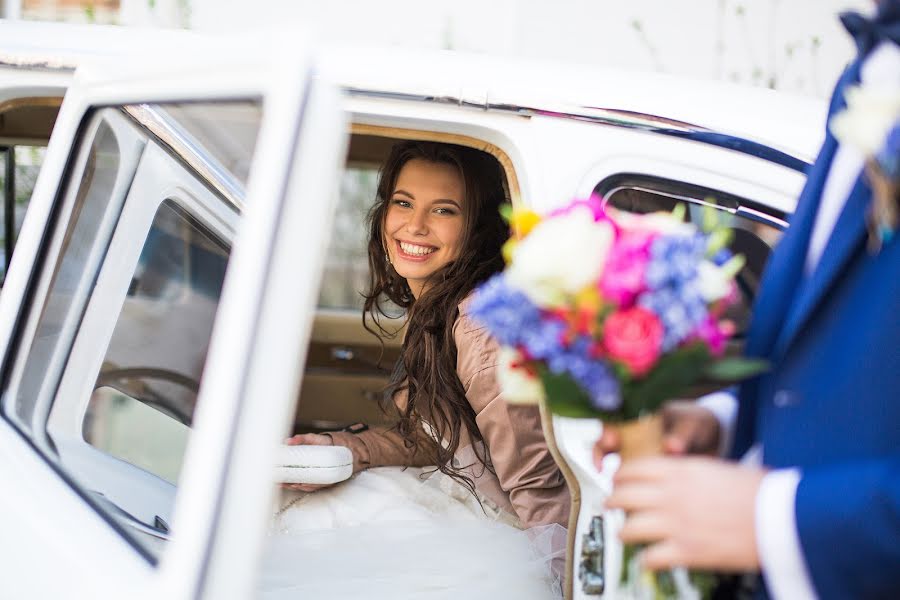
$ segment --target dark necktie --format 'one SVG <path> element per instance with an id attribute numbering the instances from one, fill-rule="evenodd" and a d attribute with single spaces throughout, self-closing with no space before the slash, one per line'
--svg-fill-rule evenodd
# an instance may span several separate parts
<path id="1" fill-rule="evenodd" d="M 847 30 L 854 39 L 861 57 L 866 55 L 881 42 L 890 41 L 900 46 L 900 0 L 881 0 L 875 17 L 870 19 L 855 12 L 847 12 L 840 14 L 841 21 Z"/>

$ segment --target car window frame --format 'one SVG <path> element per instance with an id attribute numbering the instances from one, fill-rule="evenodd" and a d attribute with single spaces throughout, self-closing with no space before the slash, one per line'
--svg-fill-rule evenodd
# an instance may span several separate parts
<path id="1" fill-rule="evenodd" d="M 85 114 L 95 107 L 150 103 L 260 99 L 265 110 L 247 188 L 247 198 L 265 201 L 247 211 L 258 216 L 242 219 L 242 233 L 248 220 L 272 225 L 274 208 L 266 205 L 270 199 L 283 199 L 294 182 L 295 161 L 310 89 L 329 88 L 328 83 L 314 81 L 312 56 L 303 35 L 250 36 L 239 45 L 235 40 L 190 39 L 187 44 L 195 53 L 179 47 L 174 69 L 159 70 L 159 56 L 130 61 L 125 69 L 83 69 L 66 95 L 26 221 L 11 272 L 0 300 L 0 346 L 3 380 L 7 381 L 12 360 L 21 345 L 23 323 L 29 318 L 37 286 L 57 258 L 59 248 L 47 245 L 67 223 L 59 209 Z M 237 422 L 243 399 L 233 397 L 204 416 L 202 449 L 191 453 L 191 492 L 176 526 L 179 532 L 165 561 L 159 561 L 159 569 L 146 570 L 152 559 L 141 552 L 118 527 L 29 436 L 3 414 L 0 425 L 15 432 L 37 459 L 60 477 L 53 485 L 62 484 L 85 502 L 82 506 L 104 530 L 96 533 L 106 549 L 112 573 L 103 570 L 104 583 L 98 589 L 117 589 L 113 581 L 146 590 L 148 594 L 215 598 L 206 588 L 230 590 L 246 584 L 255 568 L 253 549 L 244 544 L 222 550 L 219 537 L 234 528 L 245 536 L 251 532 L 233 521 L 221 523 L 221 505 L 232 482 L 234 437 L 259 424 Z M 258 232 L 245 235 L 240 278 L 255 280 L 255 271 L 263 271 L 270 252 L 270 240 Z M 229 302 L 243 309 L 260 301 L 259 294 L 251 291 Z M 345 133 L 345 124 L 324 118 L 333 140 Z M 253 331 L 255 308 L 239 318 L 238 329 Z M 334 93 L 320 112 L 341 113 L 339 98 Z M 62 537 L 56 545 L 70 550 L 86 542 Z M 251 470 L 265 475 L 258 454 L 250 451 Z M 224 355 L 237 354 L 232 360 L 242 363 L 244 350 L 225 348 Z M 306 138 L 303 155 L 315 153 Z M 262 515 L 268 507 L 257 500 L 257 512 Z M 240 296 L 240 286 L 232 284 L 231 296 Z M 321 163 L 322 155 L 306 160 Z M 264 527 L 252 533 L 264 537 Z M 229 560 L 218 558 L 221 553 L 233 557 Z M 86 554 L 94 555 L 97 545 Z M 129 547 L 135 552 L 120 552 Z"/>

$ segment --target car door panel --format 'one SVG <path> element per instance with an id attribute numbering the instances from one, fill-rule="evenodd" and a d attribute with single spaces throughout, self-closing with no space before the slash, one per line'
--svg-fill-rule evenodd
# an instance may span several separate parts
<path id="1" fill-rule="evenodd" d="M 89 115 L 131 105 L 168 101 L 222 103 L 246 99 L 264 107 L 246 189 L 236 188 L 248 205 L 242 228 L 248 236 L 228 266 L 229 279 L 216 318 L 220 349 L 208 358 L 200 388 L 200 400 L 171 516 L 168 512 L 172 497 L 153 475 L 84 447 L 61 460 L 41 418 L 52 406 L 38 406 L 32 419 L 0 422 L 2 444 L 12 463 L 45 465 L 33 471 L 42 488 L 68 490 L 59 527 L 52 529 L 31 513 L 22 516 L 17 530 L 24 542 L 43 549 L 45 564 L 79 565 L 79 590 L 89 597 L 222 597 L 251 587 L 272 489 L 270 463 L 297 392 L 278 383 L 243 419 L 243 385 L 231 386 L 233 376 L 243 379 L 250 346 L 234 342 L 255 336 L 267 265 L 285 197 L 326 198 L 322 181 L 334 175 L 322 166 L 340 156 L 343 130 L 335 97 L 327 94 L 328 84 L 312 81 L 309 55 L 302 42 L 278 38 L 246 45 L 216 44 L 160 68 L 158 57 L 143 63 L 137 59 L 124 70 L 83 71 L 64 102 L 26 221 L 11 276 L 0 299 L 1 335 L 6 383 L 17 377 L 13 364 L 36 330 L 48 289 L 58 270 L 53 264 L 65 250 L 70 220 L 62 190 L 87 159 L 69 155 L 89 129 Z M 131 236 L 116 233 L 111 252 L 107 236 L 90 252 L 76 298 L 83 303 L 96 291 L 98 305 L 74 311 L 52 328 L 75 338 L 75 344 L 61 343 L 52 348 L 52 363 L 62 370 L 72 349 L 79 353 L 65 381 L 74 397 L 60 398 L 62 411 L 51 428 L 66 443 L 78 439 L 78 422 L 110 333 L 107 321 L 91 336 L 78 327 L 121 301 L 131 284 L 123 280 L 123 265 L 133 265 L 142 242 L 139 225 Z M 100 479 L 114 479 L 119 487 L 127 487 L 130 476 L 136 487 L 148 490 L 141 502 L 132 498 L 129 511 L 71 473 L 72 463 L 91 462 Z M 154 530 L 175 532 L 160 558 L 136 540 Z M 320 232 L 312 224 L 306 234 L 293 240 L 296 256 L 316 256 Z M 302 155 L 295 147 L 306 125 L 301 118 L 313 98 L 324 97 L 316 103 L 315 137 L 306 139 Z M 3 588 L 25 589 L 25 581 L 41 575 L 41 561 L 35 560 Z M 271 453 L 232 452 L 244 438 L 271 444 Z M 318 266 L 311 263 L 291 284 L 313 289 Z M 165 195 L 200 198 L 196 191 L 173 182 Z M 198 182 L 216 175 L 194 163 L 187 166 Z M 108 233 L 120 222 L 115 201 L 108 204 Z M 229 493 L 244 494 L 250 484 L 259 489 L 237 500 L 236 515 L 231 515 Z M 139 193 L 151 183 L 138 177 L 122 190 Z M 3 408 L 5 418 L 18 413 L 7 388 Z M 307 160 L 315 162 L 319 175 L 300 165 Z M 294 320 L 311 320 L 312 310 L 295 315 Z M 294 171 L 305 173 L 302 184 L 292 180 Z M 248 531 L 248 515 L 262 524 Z M 60 379 L 50 372 L 47 391 Z M 259 481 L 236 481 L 250 472 Z M 34 589 L 60 590 L 49 582 Z M 320 203 L 326 219 L 329 203 L 327 199 Z M 152 129 L 148 138 L 165 143 Z M 281 304 L 286 313 L 297 307 Z"/>

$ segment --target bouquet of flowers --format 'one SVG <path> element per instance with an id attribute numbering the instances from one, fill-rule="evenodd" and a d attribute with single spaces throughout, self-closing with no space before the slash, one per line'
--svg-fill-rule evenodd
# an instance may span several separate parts
<path id="1" fill-rule="evenodd" d="M 552 413 L 570 417 L 595 417 L 621 429 L 622 459 L 661 452 L 662 420 L 654 413 L 662 404 L 702 379 L 731 382 L 760 373 L 766 366 L 759 361 L 725 356 L 726 343 L 735 329 L 724 313 L 738 299 L 734 278 L 744 264 L 743 257 L 727 251 L 730 230 L 720 226 L 712 211 L 705 214 L 703 228 L 685 222 L 683 205 L 672 213 L 630 214 L 610 209 L 596 195 L 542 217 L 530 211 L 510 211 L 507 215 L 515 234 L 504 249 L 507 268 L 480 287 L 469 310 L 472 317 L 486 325 L 501 345 L 500 383 L 507 402 L 535 402 L 543 398 Z M 626 549 L 625 571 L 635 573 L 629 563 L 634 549 Z"/>

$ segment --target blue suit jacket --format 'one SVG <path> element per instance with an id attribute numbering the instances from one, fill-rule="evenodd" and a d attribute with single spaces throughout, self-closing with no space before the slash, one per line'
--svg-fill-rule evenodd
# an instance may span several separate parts
<path id="1" fill-rule="evenodd" d="M 796 497 L 795 514 L 802 550 L 816 591 L 822 599 L 900 598 L 900 240 L 897 236 L 874 257 L 867 252 L 865 216 L 872 194 L 864 176 L 857 181 L 815 271 L 806 277 L 803 268 L 824 182 L 838 144 L 829 132 L 801 195 L 791 225 L 771 257 L 757 297 L 746 352 L 772 361 L 772 371 L 742 385 L 734 454 L 740 455 L 756 442 L 762 442 L 765 465 L 775 468 L 800 467 L 802 474 Z M 858 63 L 849 67 L 836 88 L 830 114 L 844 107 L 842 87 L 858 80 Z"/>

